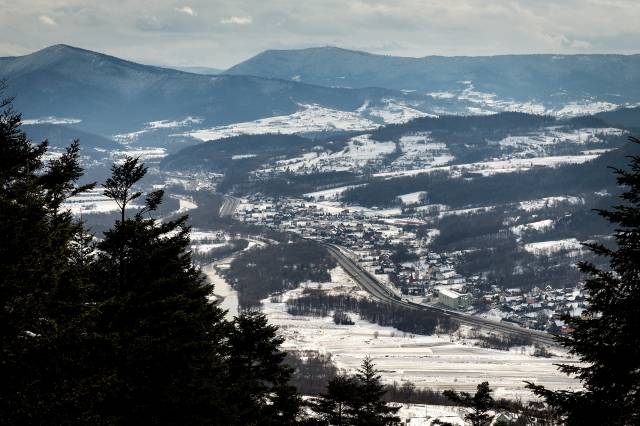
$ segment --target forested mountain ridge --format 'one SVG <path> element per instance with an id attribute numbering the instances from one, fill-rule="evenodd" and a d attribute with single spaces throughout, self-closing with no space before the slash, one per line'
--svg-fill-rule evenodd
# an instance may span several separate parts
<path id="1" fill-rule="evenodd" d="M 249 121 L 264 117 L 289 114 L 301 109 L 300 104 L 316 104 L 343 110 L 355 110 L 368 100 L 404 96 L 401 92 L 383 89 L 340 89 L 267 78 L 225 75 L 219 76 L 202 75 L 135 63 L 99 53 L 64 45 L 55 45 L 25 56 L 2 58 L 0 62 L 0 78 L 5 79 L 12 94 L 18 94 L 15 103 L 27 118 L 54 116 L 80 120 L 77 125 L 85 130 L 107 135 L 140 129 L 145 123 L 160 120 L 182 120 L 188 117 L 199 117 L 203 126 Z"/>
<path id="2" fill-rule="evenodd" d="M 533 98 L 546 99 L 551 95 L 564 96 L 568 99 L 594 95 L 604 100 L 609 99 L 606 94 L 616 94 L 627 100 L 636 99 L 640 94 L 639 76 L 636 71 L 640 63 L 640 55 L 553 55 L 549 54 L 484 56 L 471 57 L 465 56 L 448 57 L 440 56 L 428 56 L 419 58 L 379 55 L 327 46 L 296 50 L 268 50 L 230 68 L 226 73 L 288 79 L 329 86 L 358 87 L 380 87 L 437 92 L 445 92 L 459 89 L 464 81 L 472 82 L 476 90 L 521 100 Z"/>

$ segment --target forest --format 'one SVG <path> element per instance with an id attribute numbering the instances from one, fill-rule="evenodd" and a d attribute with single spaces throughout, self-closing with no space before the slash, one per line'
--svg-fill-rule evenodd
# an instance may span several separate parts
<path id="1" fill-rule="evenodd" d="M 253 307 L 260 306 L 261 300 L 273 294 L 296 288 L 301 283 L 305 281 L 324 282 L 330 281 L 329 271 L 336 266 L 336 262 L 322 245 L 305 239 L 292 242 L 285 242 L 251 249 L 244 252 L 234 259 L 229 267 L 224 273 L 227 280 L 239 294 L 239 302 L 241 307 Z"/>
<path id="2" fill-rule="evenodd" d="M 457 330 L 458 324 L 454 321 L 435 312 L 433 313 L 413 310 L 372 300 L 367 298 L 358 298 L 341 295 L 327 295 L 320 291 L 306 288 L 302 297 L 287 300 L 287 313 L 294 315 L 328 316 L 334 311 L 343 313 L 342 317 L 334 315 L 334 321 L 344 324 L 349 324 L 345 320 L 344 313 L 351 312 L 358 314 L 364 320 L 383 326 L 390 326 L 407 333 L 426 335 L 431 335 L 435 333 L 450 333 Z"/>

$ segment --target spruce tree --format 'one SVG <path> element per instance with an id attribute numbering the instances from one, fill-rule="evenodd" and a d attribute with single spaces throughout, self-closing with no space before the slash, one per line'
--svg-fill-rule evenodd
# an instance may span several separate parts
<path id="1" fill-rule="evenodd" d="M 92 336 L 85 328 L 92 309 L 86 302 L 87 283 L 80 278 L 86 275 L 86 265 L 70 262 L 76 248 L 73 243 L 83 228 L 62 205 L 66 199 L 90 187 L 77 185 L 82 172 L 79 163 L 79 143 L 75 140 L 60 157 L 45 164 L 43 158 L 47 151 L 47 141 L 34 145 L 21 128 L 21 115 L 13 110 L 11 99 L 5 98 L 0 101 L 0 257 L 0 378 L 0 424 L 73 423 L 86 416 L 95 395 L 92 390 L 94 380 L 87 362 L 93 347 Z"/>
<path id="2" fill-rule="evenodd" d="M 373 363 L 370 358 L 366 357 L 356 375 L 352 376 L 342 375 L 334 377 L 327 385 L 327 391 L 318 398 L 312 405 L 312 409 L 326 422 L 331 425 L 368 425 L 373 426 L 392 425 L 398 423 L 400 419 L 395 415 L 400 407 L 393 407 L 386 404 L 382 399 L 386 392 Z"/>
<path id="3" fill-rule="evenodd" d="M 296 424 L 301 411 L 302 402 L 294 387 L 290 383 L 293 370 L 284 364 L 286 354 L 279 348 L 285 339 L 277 335 L 277 327 L 269 324 L 264 314 L 256 311 L 245 311 L 235 318 L 232 324 L 233 329 L 229 336 L 228 398 L 233 409 L 232 418 L 236 425 L 287 425 Z"/>
<path id="4" fill-rule="evenodd" d="M 359 370 L 356 375 L 359 385 L 359 404 L 356 416 L 356 424 L 363 425 L 379 426 L 394 424 L 400 421 L 396 415 L 400 407 L 392 407 L 385 403 L 382 399 L 386 392 L 381 382 L 381 377 L 376 370 L 374 365 L 369 357 L 365 357 Z"/>
<path id="5" fill-rule="evenodd" d="M 136 159 L 129 158 L 122 164 L 113 166 L 112 177 L 105 183 L 105 194 L 113 199 L 121 209 L 119 219 L 98 245 L 99 252 L 94 263 L 95 301 L 100 312 L 95 330 L 109 345 L 97 362 L 104 373 L 104 392 L 106 397 L 99 410 L 99 418 L 118 423 L 155 424 L 221 424 L 224 417 L 223 373 L 226 369 L 224 340 L 228 332 L 228 325 L 223 319 L 224 312 L 207 300 L 212 289 L 193 265 L 187 248 L 189 244 L 189 229 L 186 216 L 160 223 L 151 216 L 162 200 L 162 191 L 148 193 L 144 202 L 129 218 L 126 206 L 144 194 L 135 187 L 147 171 Z"/>
<path id="6" fill-rule="evenodd" d="M 598 211 L 599 215 L 616 225 L 614 237 L 616 246 L 611 248 L 599 243 L 585 244 L 594 253 L 608 259 L 609 267 L 604 270 L 589 262 L 579 262 L 578 268 L 588 276 L 585 282 L 587 308 L 579 317 L 564 316 L 564 321 L 573 331 L 558 338 L 582 364 L 560 366 L 561 372 L 576 376 L 582 383 L 583 391 L 552 391 L 531 383 L 527 386 L 559 412 L 567 425 L 597 424 L 620 425 L 640 424 L 640 155 L 630 157 L 630 169 L 614 169 L 618 184 L 623 188 L 622 203 L 609 210 Z M 632 143 L 640 143 L 639 139 L 631 138 Z"/>
<path id="7" fill-rule="evenodd" d="M 495 407 L 495 402 L 491 394 L 493 392 L 488 382 L 483 382 L 477 385 L 477 391 L 473 396 L 466 392 L 462 392 L 458 393 L 451 390 L 444 391 L 444 395 L 456 404 L 466 407 L 472 410 L 465 415 L 465 419 L 473 426 L 487 426 L 491 424 L 494 416 L 488 413 Z"/>
<path id="8" fill-rule="evenodd" d="M 338 375 L 329 381 L 326 392 L 320 395 L 311 406 L 312 408 L 326 425 L 347 426 L 356 424 L 355 420 L 356 412 L 361 405 L 360 398 L 360 385 L 358 381 L 355 377 L 346 375 Z"/>

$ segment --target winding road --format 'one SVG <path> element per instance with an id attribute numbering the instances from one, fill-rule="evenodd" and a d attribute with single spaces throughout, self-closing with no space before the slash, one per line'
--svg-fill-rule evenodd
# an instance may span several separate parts
<path id="1" fill-rule="evenodd" d="M 550 334 L 499 322 L 475 316 L 433 305 L 418 304 L 402 299 L 377 280 L 373 275 L 366 271 L 351 258 L 344 253 L 339 246 L 331 244 L 325 244 L 328 250 L 338 263 L 361 287 L 375 298 L 381 301 L 414 310 L 437 312 L 444 316 L 449 317 L 462 324 L 478 327 L 488 331 L 498 332 L 507 335 L 528 338 L 534 343 L 552 346 L 558 346 L 558 344 Z"/>

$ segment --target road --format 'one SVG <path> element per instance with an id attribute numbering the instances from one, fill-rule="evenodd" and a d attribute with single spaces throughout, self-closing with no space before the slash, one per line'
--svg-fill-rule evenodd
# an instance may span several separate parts
<path id="1" fill-rule="evenodd" d="M 550 334 L 495 321 L 432 305 L 417 304 L 402 299 L 392 292 L 376 279 L 373 275 L 366 271 L 352 259 L 343 253 L 337 245 L 325 244 L 328 250 L 342 268 L 366 291 L 378 300 L 409 309 L 425 311 L 435 311 L 444 316 L 449 317 L 462 324 L 479 327 L 488 331 L 500 332 L 506 335 L 529 338 L 534 343 L 552 346 L 559 346 Z"/>
<path id="2" fill-rule="evenodd" d="M 232 216 L 240 203 L 240 199 L 226 195 L 225 194 L 223 203 L 219 211 L 219 217 L 228 217 Z"/>

